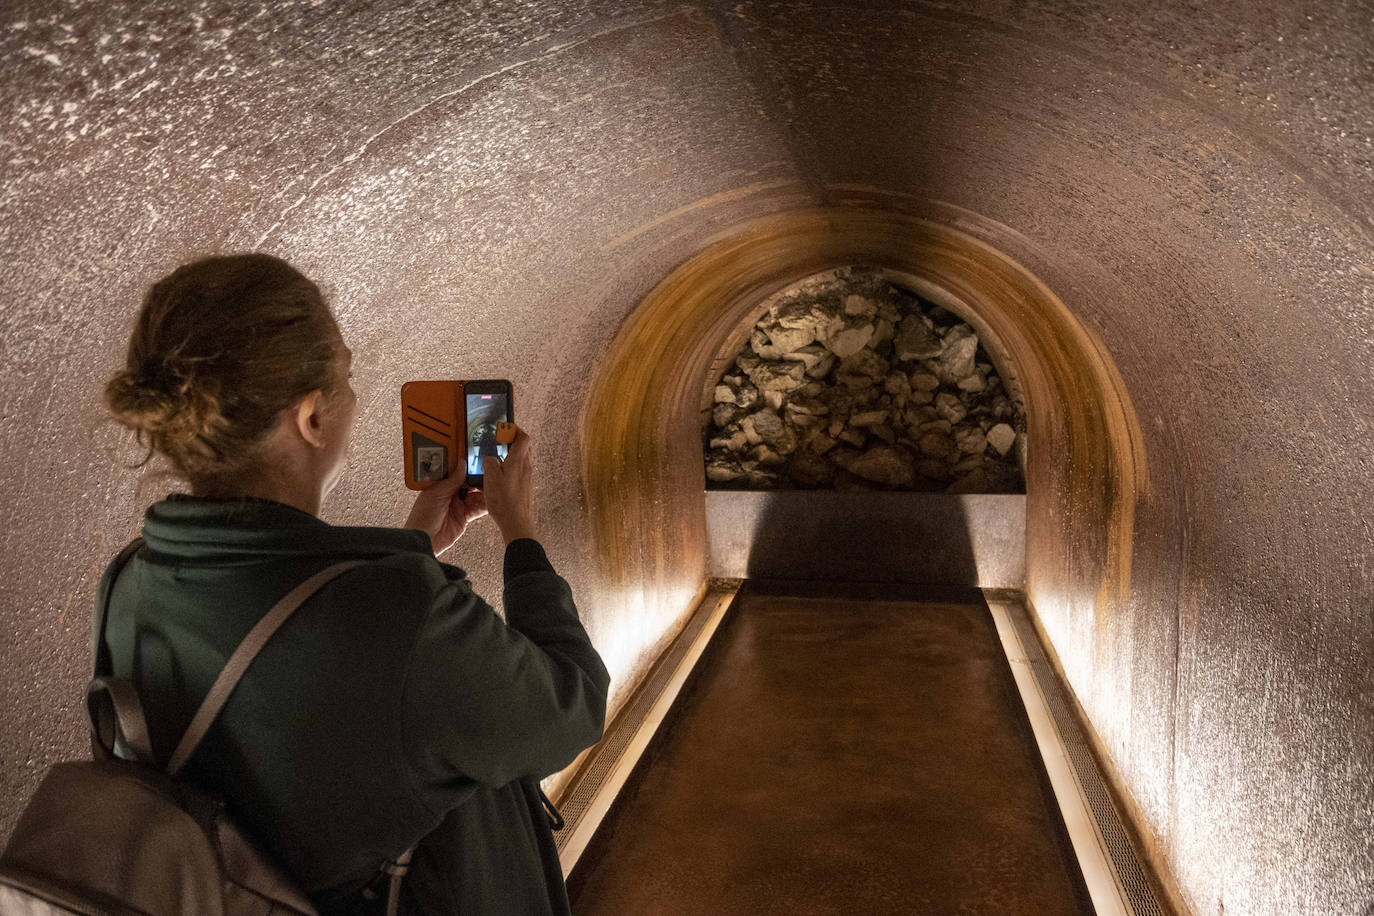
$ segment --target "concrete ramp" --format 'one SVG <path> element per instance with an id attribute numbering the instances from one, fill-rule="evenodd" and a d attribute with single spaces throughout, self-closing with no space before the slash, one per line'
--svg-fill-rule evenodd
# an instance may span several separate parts
<path id="1" fill-rule="evenodd" d="M 568 880 L 575 912 L 580 914 L 949 913 L 1067 914 L 1093 911 L 986 604 L 977 590 L 786 583 L 746 583 L 680 698 Z"/>

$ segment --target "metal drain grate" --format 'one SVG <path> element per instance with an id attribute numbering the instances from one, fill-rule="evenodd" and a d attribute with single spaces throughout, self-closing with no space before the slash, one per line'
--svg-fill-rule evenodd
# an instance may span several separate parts
<path id="1" fill-rule="evenodd" d="M 1107 786 L 1076 717 L 1068 705 L 1063 689 L 1047 658 L 1026 610 L 1018 599 L 1005 603 L 1036 682 L 1046 702 L 1069 757 L 1077 780 L 1108 854 L 1109 862 L 1127 904 L 1135 916 L 1165 916 L 1169 912 L 1161 904 L 1116 809 Z"/>
<path id="2" fill-rule="evenodd" d="M 737 583 L 732 587 L 711 587 L 700 602 L 697 609 L 625 709 L 617 718 L 615 724 L 578 775 L 575 782 L 560 800 L 558 806 L 566 823 L 555 837 L 560 854 L 573 836 L 595 797 L 645 720 L 648 714 L 721 601 L 732 598 L 738 587 Z"/>

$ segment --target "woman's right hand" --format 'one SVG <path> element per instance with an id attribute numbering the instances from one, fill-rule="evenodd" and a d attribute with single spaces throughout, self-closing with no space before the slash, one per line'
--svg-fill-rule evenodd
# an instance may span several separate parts
<path id="1" fill-rule="evenodd" d="M 505 460 L 492 456 L 484 458 L 482 464 L 484 482 L 482 487 L 487 512 L 496 523 L 506 543 L 521 538 L 536 538 L 534 521 L 532 464 L 530 454 L 530 437 L 517 425 L 515 438 L 510 444 Z"/>

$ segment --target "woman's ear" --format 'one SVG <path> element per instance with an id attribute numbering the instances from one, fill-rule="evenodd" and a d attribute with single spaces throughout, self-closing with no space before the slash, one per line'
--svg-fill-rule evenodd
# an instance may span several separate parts
<path id="1" fill-rule="evenodd" d="M 323 448 L 326 444 L 324 429 L 325 422 L 324 411 L 326 406 L 322 390 L 316 389 L 303 397 L 295 409 L 294 421 L 296 429 L 303 439 L 313 446 Z"/>

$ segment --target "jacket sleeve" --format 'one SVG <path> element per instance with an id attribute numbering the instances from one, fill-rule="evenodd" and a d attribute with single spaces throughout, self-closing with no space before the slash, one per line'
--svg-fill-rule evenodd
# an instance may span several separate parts
<path id="1" fill-rule="evenodd" d="M 405 750 L 417 788 L 442 786 L 467 778 L 496 788 L 522 776 L 541 778 L 559 770 L 601 737 L 610 676 L 579 620 L 568 583 L 554 571 L 537 542 L 523 538 L 506 548 L 505 622 L 473 591 L 465 578 L 443 586 L 420 629 L 408 663 L 402 705 Z"/>

